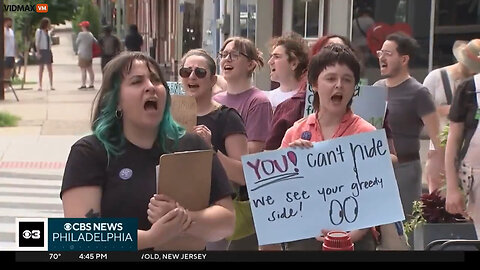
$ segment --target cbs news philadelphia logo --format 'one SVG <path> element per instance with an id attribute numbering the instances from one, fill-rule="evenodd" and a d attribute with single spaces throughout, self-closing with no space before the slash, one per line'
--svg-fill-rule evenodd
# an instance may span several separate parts
<path id="1" fill-rule="evenodd" d="M 48 231 L 48 218 L 16 218 L 16 244 L 17 250 L 42 251 L 48 251 L 48 237 L 47 239 Z"/>

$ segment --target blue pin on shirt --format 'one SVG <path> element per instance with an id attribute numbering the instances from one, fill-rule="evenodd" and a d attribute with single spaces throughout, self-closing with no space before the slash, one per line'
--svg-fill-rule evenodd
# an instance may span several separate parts
<path id="1" fill-rule="evenodd" d="M 304 131 L 301 135 L 301 139 L 308 140 L 312 139 L 311 138 L 311 132 L 307 131 Z"/>

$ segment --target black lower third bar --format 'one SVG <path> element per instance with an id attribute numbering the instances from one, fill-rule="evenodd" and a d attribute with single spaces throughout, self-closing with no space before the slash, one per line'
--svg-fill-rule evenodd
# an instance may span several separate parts
<path id="1" fill-rule="evenodd" d="M 297 252 L 293 251 L 285 252 L 247 252 L 225 251 L 173 252 L 82 252 L 75 251 L 57 252 L 35 252 L 24 251 L 20 252 L 15 252 L 15 261 L 18 262 L 162 262 L 203 262 L 305 262 L 400 262 L 463 262 L 473 258 L 468 256 L 473 254 L 452 251 L 448 252 L 418 252 L 414 251 L 404 252 L 364 252 L 360 251 L 352 252 Z"/>

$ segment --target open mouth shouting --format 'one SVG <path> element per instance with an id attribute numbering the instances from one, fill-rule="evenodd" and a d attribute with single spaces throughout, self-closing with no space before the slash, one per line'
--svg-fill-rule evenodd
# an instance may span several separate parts
<path id="1" fill-rule="evenodd" d="M 342 103 L 342 101 L 344 97 L 342 93 L 336 93 L 332 95 L 330 99 L 331 99 L 332 103 L 336 105 L 341 105 Z"/>
<path id="2" fill-rule="evenodd" d="M 381 61 L 380 64 L 380 70 L 382 71 L 388 68 L 388 65 L 386 61 Z"/>
<path id="3" fill-rule="evenodd" d="M 187 88 L 192 89 L 198 89 L 199 88 L 199 84 L 192 83 L 190 83 L 186 85 L 189 87 Z"/>
<path id="4" fill-rule="evenodd" d="M 144 110 L 148 112 L 156 112 L 158 109 L 158 99 L 156 98 L 148 98 L 144 103 Z"/>
<path id="5" fill-rule="evenodd" d="M 226 71 L 232 71 L 234 69 L 233 66 L 227 64 L 223 66 L 223 70 Z"/>

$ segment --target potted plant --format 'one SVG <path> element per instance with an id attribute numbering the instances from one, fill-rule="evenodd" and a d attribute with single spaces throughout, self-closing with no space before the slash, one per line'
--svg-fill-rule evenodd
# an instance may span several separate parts
<path id="1" fill-rule="evenodd" d="M 436 190 L 429 194 L 422 194 L 421 199 L 413 203 L 412 219 L 404 223 L 404 228 L 407 235 L 413 232 L 414 242 L 413 240 L 415 250 L 423 250 L 431 242 L 435 240 L 446 239 L 465 239 L 472 240 L 476 239 L 476 235 L 473 223 L 459 215 L 453 215 L 447 212 L 445 208 L 445 203 L 446 199 L 442 197 L 439 190 Z"/>

